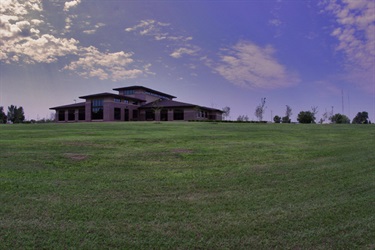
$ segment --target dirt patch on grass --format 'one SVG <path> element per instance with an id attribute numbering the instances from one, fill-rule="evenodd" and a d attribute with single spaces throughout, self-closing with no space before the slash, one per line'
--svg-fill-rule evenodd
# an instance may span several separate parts
<path id="1" fill-rule="evenodd" d="M 81 161 L 87 159 L 88 157 L 88 156 L 84 154 L 70 153 L 65 153 L 64 156 L 69 159 L 77 161 Z"/>
<path id="2" fill-rule="evenodd" d="M 173 153 L 188 154 L 192 154 L 193 152 L 193 150 L 189 149 L 185 149 L 182 148 L 178 149 L 173 149 L 172 152 Z"/>
<path id="3" fill-rule="evenodd" d="M 70 146 L 84 147 L 89 146 L 94 146 L 95 144 L 91 142 L 74 141 L 73 141 L 68 141 L 70 142 L 64 142 L 63 145 Z"/>

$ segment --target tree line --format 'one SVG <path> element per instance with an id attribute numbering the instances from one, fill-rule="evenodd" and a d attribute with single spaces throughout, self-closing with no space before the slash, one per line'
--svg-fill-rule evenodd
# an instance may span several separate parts
<path id="1" fill-rule="evenodd" d="M 9 122 L 14 123 L 22 123 L 25 121 L 25 117 L 23 108 L 22 106 L 18 107 L 13 105 L 9 106 L 8 107 L 8 111 L 6 115 L 3 106 L 0 106 L 0 123 L 5 123 Z"/>
<path id="2" fill-rule="evenodd" d="M 319 122 L 321 124 L 327 121 L 337 124 L 350 124 L 348 123 L 357 124 L 372 124 L 368 116 L 368 112 L 364 111 L 362 112 L 358 112 L 351 122 L 346 115 L 338 113 L 334 114 L 333 115 L 333 111 L 330 113 L 326 111 L 322 116 Z M 297 122 L 307 124 L 310 123 L 316 123 L 316 116 L 318 112 L 318 108 L 318 106 L 311 107 L 311 110 L 305 111 L 300 111 L 297 116 Z M 274 123 L 291 123 L 292 109 L 288 104 L 286 107 L 285 116 L 282 117 L 277 115 L 273 117 Z M 265 113 L 266 108 L 266 98 L 261 98 L 261 102 L 256 108 L 254 113 L 260 122 L 263 121 L 263 117 Z M 228 119 L 230 112 L 230 107 L 227 106 L 222 109 L 224 119 Z M 250 121 L 247 115 L 240 115 L 237 119 L 237 121 L 244 122 Z"/>

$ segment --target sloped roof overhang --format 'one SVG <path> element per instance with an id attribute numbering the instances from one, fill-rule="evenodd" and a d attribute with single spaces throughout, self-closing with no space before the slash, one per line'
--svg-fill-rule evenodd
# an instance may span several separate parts
<path id="1" fill-rule="evenodd" d="M 125 87 L 115 88 L 112 90 L 118 91 L 125 90 L 142 89 L 147 91 L 153 93 L 160 95 L 165 96 L 172 99 L 177 97 L 158 91 L 150 88 L 146 88 L 148 87 L 134 85 L 134 86 Z"/>

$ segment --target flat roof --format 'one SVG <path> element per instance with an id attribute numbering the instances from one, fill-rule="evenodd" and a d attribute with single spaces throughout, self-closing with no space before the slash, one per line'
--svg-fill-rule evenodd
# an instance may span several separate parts
<path id="1" fill-rule="evenodd" d="M 176 98 L 176 97 L 159 91 L 142 86 L 133 85 L 135 86 L 124 87 L 116 88 L 112 89 L 118 91 L 123 90 L 127 90 L 142 89 L 147 91 L 153 93 L 164 96 L 171 98 Z"/>

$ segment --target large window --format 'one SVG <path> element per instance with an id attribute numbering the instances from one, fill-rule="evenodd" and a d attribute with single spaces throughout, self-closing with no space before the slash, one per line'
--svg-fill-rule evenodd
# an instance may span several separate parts
<path id="1" fill-rule="evenodd" d="M 133 120 L 138 120 L 138 110 L 133 110 Z"/>
<path id="2" fill-rule="evenodd" d="M 80 108 L 79 111 L 79 115 L 78 119 L 81 120 L 85 120 L 85 108 Z"/>
<path id="3" fill-rule="evenodd" d="M 58 120 L 61 121 L 65 121 L 65 111 L 63 110 L 59 110 L 58 113 Z"/>
<path id="4" fill-rule="evenodd" d="M 155 120 L 155 114 L 154 110 L 146 110 L 146 121 Z"/>
<path id="5" fill-rule="evenodd" d="M 74 121 L 75 119 L 75 110 L 73 109 L 69 110 L 68 111 L 68 120 L 70 121 Z"/>
<path id="6" fill-rule="evenodd" d="M 134 95 L 135 93 L 135 91 L 133 90 L 125 90 L 124 93 L 124 95 Z"/>
<path id="7" fill-rule="evenodd" d="M 114 120 L 121 120 L 121 109 L 119 108 L 114 108 Z"/>
<path id="8" fill-rule="evenodd" d="M 161 109 L 160 116 L 160 120 L 163 121 L 168 121 L 168 110 L 166 109 Z"/>
<path id="9" fill-rule="evenodd" d="M 95 99 L 97 100 L 92 100 L 92 119 L 95 120 L 102 120 L 103 118 L 103 100 L 101 99 Z"/>
<path id="10" fill-rule="evenodd" d="M 184 110 L 182 109 L 175 109 L 174 112 L 174 120 L 184 120 Z"/>

